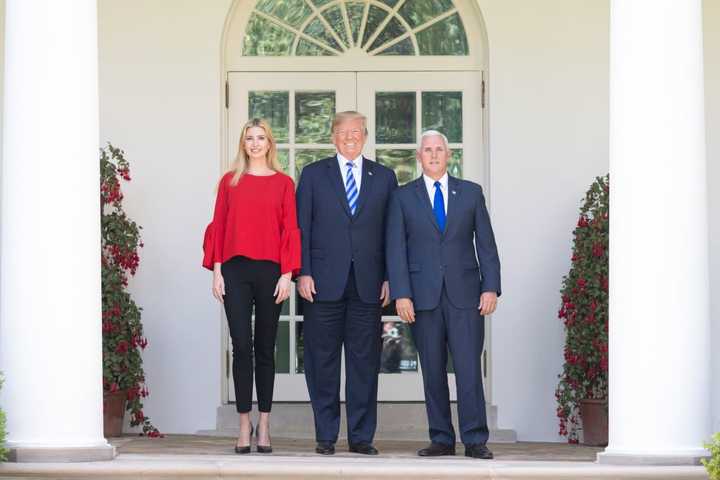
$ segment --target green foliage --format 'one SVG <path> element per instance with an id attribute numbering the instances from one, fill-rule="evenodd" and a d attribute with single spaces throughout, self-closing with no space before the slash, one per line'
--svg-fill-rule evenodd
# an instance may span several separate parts
<path id="1" fill-rule="evenodd" d="M 143 246 L 140 235 L 141 227 L 127 217 L 122 206 L 121 180 L 130 181 L 129 163 L 124 157 L 124 152 L 109 144 L 100 153 L 101 175 L 101 224 L 102 246 L 101 258 L 102 274 L 102 321 L 103 343 L 103 388 L 105 393 L 127 392 L 127 410 L 131 412 L 131 426 L 142 425 L 143 433 L 153 437 L 160 436 L 159 432 L 144 414 L 142 401 L 149 393 L 146 386 L 141 353 L 148 343 L 144 337 L 141 319 L 141 308 L 137 306 L 127 291 L 128 277 L 134 275 L 139 265 L 138 249 Z"/>
<path id="2" fill-rule="evenodd" d="M 579 412 L 579 402 L 583 399 L 607 399 L 608 385 L 608 287 L 609 265 L 608 259 L 609 209 L 609 176 L 597 177 L 586 195 L 574 233 L 572 265 L 568 274 L 563 279 L 561 294 L 562 302 L 558 315 L 564 322 L 566 337 L 564 352 L 564 366 L 556 392 L 559 434 L 567 436 L 570 443 L 577 443 L 580 425 Z"/>
<path id="3" fill-rule="evenodd" d="M 710 480 L 720 480 L 720 431 L 714 435 L 711 443 L 704 445 L 710 452 L 711 456 L 709 460 L 705 459 L 702 460 L 703 465 L 705 466 Z"/>
<path id="4" fill-rule="evenodd" d="M 5 447 L 6 439 L 6 417 L 4 411 L 0 408 L 0 462 L 7 460 L 8 451 Z M 2 388 L 3 380 L 2 374 L 0 374 L 0 389 Z"/>

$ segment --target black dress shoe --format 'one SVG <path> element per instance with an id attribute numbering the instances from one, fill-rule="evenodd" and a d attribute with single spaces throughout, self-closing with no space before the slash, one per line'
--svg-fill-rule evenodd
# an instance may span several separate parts
<path id="1" fill-rule="evenodd" d="M 417 456 L 438 456 L 455 455 L 455 449 L 454 445 L 450 445 L 438 443 L 432 443 L 427 447 L 422 449 L 417 452 Z"/>
<path id="2" fill-rule="evenodd" d="M 251 447 L 250 445 L 244 446 L 240 446 L 236 444 L 234 450 L 236 454 L 249 454 L 251 451 Z M 252 424 L 251 423 L 250 436 L 252 439 L 253 431 L 254 429 Z"/>
<path id="3" fill-rule="evenodd" d="M 465 448 L 465 456 L 474 458 L 483 459 L 493 459 L 494 457 L 492 452 L 488 449 L 486 445 L 482 444 L 468 444 Z"/>
<path id="4" fill-rule="evenodd" d="M 318 442 L 316 448 L 316 453 L 323 455 L 333 455 L 335 452 L 335 448 L 334 443 L 330 442 Z"/>
<path id="5" fill-rule="evenodd" d="M 353 453 L 357 453 L 367 455 L 378 455 L 379 452 L 373 445 L 364 443 L 358 444 L 349 444 L 349 452 Z"/>
<path id="6" fill-rule="evenodd" d="M 256 451 L 259 453 L 264 454 L 268 454 L 272 453 L 272 446 L 270 445 L 266 445 L 264 446 L 257 443 L 259 440 L 259 428 L 257 428 L 255 432 L 256 440 Z"/>

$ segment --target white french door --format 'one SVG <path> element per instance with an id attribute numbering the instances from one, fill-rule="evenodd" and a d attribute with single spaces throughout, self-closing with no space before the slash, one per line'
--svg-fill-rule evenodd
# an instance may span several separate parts
<path id="1" fill-rule="evenodd" d="M 286 172 L 297 181 L 303 165 L 333 154 L 335 150 L 329 137 L 332 117 L 336 111 L 357 110 L 367 115 L 369 135 L 363 154 L 395 170 L 401 184 L 416 178 L 420 170 L 415 158 L 415 149 L 421 132 L 430 128 L 440 130 L 448 136 L 453 153 L 450 174 L 482 183 L 485 171 L 481 101 L 481 72 L 302 72 L 242 73 L 230 72 L 228 76 L 229 96 L 228 119 L 228 158 L 233 159 L 237 151 L 242 126 L 251 116 L 269 120 L 278 143 L 280 160 Z M 383 311 L 383 347 L 378 397 L 379 401 L 420 401 L 424 399 L 420 366 L 409 327 L 401 321 L 391 305 Z M 294 293 L 282 308 L 276 351 L 275 401 L 308 401 L 303 364 L 303 312 L 299 297 Z M 225 327 L 228 400 L 235 401 L 231 371 L 231 344 Z M 448 366 L 451 398 L 455 400 L 455 384 L 451 360 Z M 344 365 L 340 397 L 344 400 Z"/>

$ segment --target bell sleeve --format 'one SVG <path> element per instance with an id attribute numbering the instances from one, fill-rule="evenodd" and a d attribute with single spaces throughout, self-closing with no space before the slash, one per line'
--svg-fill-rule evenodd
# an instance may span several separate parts
<path id="1" fill-rule="evenodd" d="M 282 209 L 281 230 L 280 265 L 282 274 L 292 272 L 293 278 L 299 275 L 301 264 L 301 242 L 300 231 L 297 223 L 295 190 L 293 181 L 288 177 L 288 181 L 283 193 Z"/>
<path id="2" fill-rule="evenodd" d="M 227 175 L 220 180 L 215 205 L 213 220 L 206 228 L 204 237 L 203 246 L 204 257 L 203 258 L 203 267 L 213 271 L 214 263 L 222 263 L 226 223 L 228 211 L 228 202 Z"/>

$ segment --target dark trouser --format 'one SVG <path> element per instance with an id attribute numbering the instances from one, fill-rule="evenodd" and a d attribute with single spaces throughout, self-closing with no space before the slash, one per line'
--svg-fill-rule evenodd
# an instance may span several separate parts
<path id="1" fill-rule="evenodd" d="M 459 424 L 461 439 L 464 444 L 485 444 L 489 436 L 486 417 L 485 402 L 482 383 L 481 357 L 484 339 L 484 319 L 477 308 L 467 309 L 459 309 L 450 304 L 444 285 L 440 302 L 434 310 L 416 312 L 416 322 L 411 325 L 414 340 L 420 357 L 430 436 L 431 442 L 449 445 L 454 445 L 456 438 L 452 424 L 446 368 L 448 346 L 453 359 L 457 391 Z"/>
<path id="2" fill-rule="evenodd" d="M 221 265 L 226 292 L 224 304 L 233 347 L 233 360 L 232 367 L 237 411 L 242 414 L 251 411 L 253 379 L 253 352 L 255 363 L 254 368 L 259 412 L 271 412 L 275 372 L 274 352 L 281 305 L 275 304 L 274 291 L 280 276 L 280 266 L 275 262 L 260 260 L 255 260 L 237 255 Z M 251 324 L 253 307 L 255 307 L 255 331 L 253 335 Z"/>
<path id="3" fill-rule="evenodd" d="M 341 348 L 345 347 L 346 404 L 348 423 L 348 439 L 351 444 L 372 443 L 376 427 L 377 413 L 376 408 L 381 345 L 381 303 L 364 303 L 359 297 L 355 283 L 354 272 L 351 267 L 343 297 L 339 301 L 304 303 L 304 358 L 305 374 L 315 418 L 316 438 L 318 442 L 337 442 L 340 423 L 340 400 Z"/>

